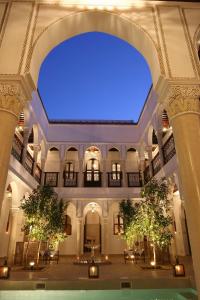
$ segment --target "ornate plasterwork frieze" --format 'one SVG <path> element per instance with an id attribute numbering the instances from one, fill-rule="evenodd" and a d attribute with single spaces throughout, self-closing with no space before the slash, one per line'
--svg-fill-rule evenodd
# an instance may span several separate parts
<path id="1" fill-rule="evenodd" d="M 25 102 L 25 96 L 19 83 L 16 83 L 0 82 L 0 110 L 3 110 L 8 112 L 14 115 L 18 118 L 19 114 L 22 110 Z"/>
<path id="2" fill-rule="evenodd" d="M 166 107 L 169 118 L 171 119 L 181 114 L 190 113 L 200 114 L 200 103 L 199 99 L 200 95 L 200 86 L 198 85 L 173 85 L 175 86 L 170 86 L 169 93 L 167 99 Z"/>

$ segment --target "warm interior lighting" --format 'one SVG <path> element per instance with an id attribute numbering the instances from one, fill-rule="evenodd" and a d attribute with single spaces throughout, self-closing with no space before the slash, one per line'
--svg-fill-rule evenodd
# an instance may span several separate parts
<path id="1" fill-rule="evenodd" d="M 9 278 L 9 274 L 10 268 L 7 266 L 0 266 L 0 279 L 8 279 Z"/>
<path id="2" fill-rule="evenodd" d="M 107 255 L 106 254 L 105 259 L 107 261 L 109 259 Z"/>
<path id="3" fill-rule="evenodd" d="M 155 267 L 156 266 L 156 262 L 155 261 L 151 261 L 150 264 L 151 266 Z"/>
<path id="4" fill-rule="evenodd" d="M 99 267 L 100 266 L 96 265 L 93 261 L 91 265 L 89 265 L 88 270 L 88 277 L 91 278 L 98 278 L 99 276 Z"/>
<path id="5" fill-rule="evenodd" d="M 29 265 L 32 271 L 34 269 L 35 263 L 34 261 L 31 261 L 30 260 Z"/>
<path id="6" fill-rule="evenodd" d="M 175 265 L 174 266 L 174 276 L 176 277 L 180 277 L 181 275 L 181 277 L 185 276 L 185 269 L 183 264 L 179 264 L 179 263 Z"/>
<path id="7" fill-rule="evenodd" d="M 179 196 L 180 195 L 179 190 L 175 191 L 174 194 L 175 196 Z"/>
<path id="8" fill-rule="evenodd" d="M 127 10 L 131 8 L 132 6 L 140 8 L 144 6 L 144 2 L 141 0 L 122 0 L 124 1 L 118 0 L 71 0 L 59 0 L 60 4 L 66 5 L 70 7 L 74 7 L 83 10 L 81 9 L 98 10 L 106 10 L 111 11 L 115 9 L 118 10 Z"/>

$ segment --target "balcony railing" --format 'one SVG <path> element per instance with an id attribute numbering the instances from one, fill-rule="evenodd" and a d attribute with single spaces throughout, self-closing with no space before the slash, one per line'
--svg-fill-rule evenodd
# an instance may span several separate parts
<path id="1" fill-rule="evenodd" d="M 57 187 L 58 185 L 58 174 L 60 173 L 56 172 L 45 172 L 44 183 L 45 186 Z"/>
<path id="2" fill-rule="evenodd" d="M 175 145 L 174 140 L 173 133 L 167 140 L 163 146 L 163 151 L 164 163 L 166 164 L 176 153 Z"/>
<path id="3" fill-rule="evenodd" d="M 147 183 L 151 178 L 150 170 L 149 166 L 147 166 L 144 171 L 144 183 Z"/>
<path id="4" fill-rule="evenodd" d="M 159 151 L 153 159 L 152 162 L 151 161 L 152 167 L 153 175 L 156 175 L 160 170 L 162 166 L 160 158 L 160 156 Z"/>
<path id="5" fill-rule="evenodd" d="M 32 175 L 33 175 L 34 160 L 33 158 L 27 150 L 26 155 L 25 162 L 24 166 L 27 171 Z"/>
<path id="6" fill-rule="evenodd" d="M 77 187 L 78 181 L 78 173 L 76 172 L 64 172 L 63 176 L 64 180 L 64 187 Z"/>
<path id="7" fill-rule="evenodd" d="M 127 173 L 128 187 L 140 187 L 142 186 L 142 182 L 141 177 L 139 172 L 129 172 Z"/>
<path id="8" fill-rule="evenodd" d="M 38 183 L 41 183 L 42 172 L 41 168 L 37 165 L 36 166 L 34 176 L 34 177 Z"/>
<path id="9" fill-rule="evenodd" d="M 121 187 L 122 185 L 122 172 L 117 171 L 115 172 L 108 172 L 108 187 Z"/>
<path id="10" fill-rule="evenodd" d="M 22 160 L 23 144 L 16 134 L 14 136 L 12 148 L 12 152 L 11 152 L 14 157 L 20 162 L 22 161 Z"/>
<path id="11" fill-rule="evenodd" d="M 98 170 L 86 170 L 88 171 L 84 172 L 84 186 L 87 187 L 101 187 L 101 172 Z"/>

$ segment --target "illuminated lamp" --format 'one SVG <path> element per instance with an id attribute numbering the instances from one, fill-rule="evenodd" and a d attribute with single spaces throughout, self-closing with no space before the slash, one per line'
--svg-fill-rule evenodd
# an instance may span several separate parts
<path id="1" fill-rule="evenodd" d="M 0 266 L 0 279 L 8 279 L 10 274 L 10 268 L 7 266 Z"/>
<path id="2" fill-rule="evenodd" d="M 99 278 L 99 266 L 92 261 L 92 262 L 88 267 L 88 277 L 92 279 L 95 278 Z"/>
<path id="3" fill-rule="evenodd" d="M 184 277 L 185 275 L 185 268 L 183 264 L 180 264 L 178 258 L 176 259 L 176 263 L 173 267 L 173 273 L 175 277 Z"/>

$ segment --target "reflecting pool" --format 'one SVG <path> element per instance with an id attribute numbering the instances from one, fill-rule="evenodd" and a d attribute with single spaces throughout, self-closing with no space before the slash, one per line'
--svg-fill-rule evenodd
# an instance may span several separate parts
<path id="1" fill-rule="evenodd" d="M 0 300 L 56 300 L 117 300 L 180 300 L 191 299 L 189 300 L 197 299 L 197 294 L 195 290 L 189 288 L 185 289 L 156 289 L 136 290 L 132 289 L 128 290 L 78 290 L 80 291 L 74 290 L 33 290 L 23 291 L 19 290 L 15 291 L 0 291 Z"/>

